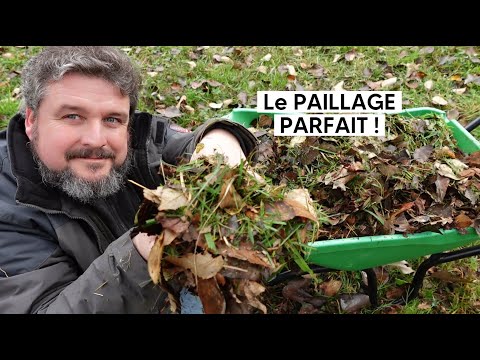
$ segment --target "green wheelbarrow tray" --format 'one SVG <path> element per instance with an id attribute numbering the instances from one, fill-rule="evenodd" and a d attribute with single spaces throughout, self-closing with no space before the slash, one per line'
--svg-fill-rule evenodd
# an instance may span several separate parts
<path id="1" fill-rule="evenodd" d="M 442 230 L 438 233 L 434 232 L 426 232 L 404 235 L 393 235 L 358 237 L 340 239 L 316 241 L 308 244 L 309 250 L 306 257 L 306 262 L 337 270 L 362 270 L 403 260 L 407 260 L 458 248 L 477 241 L 480 237 L 473 228 L 468 228 L 466 234 L 461 234 L 456 230 Z M 396 113 L 408 117 L 420 117 L 435 114 L 443 118 L 452 131 L 454 136 L 457 141 L 459 149 L 468 154 L 480 150 L 480 142 L 473 137 L 464 127 L 455 120 L 448 120 L 445 112 L 434 108 L 423 107 L 407 109 Z M 260 115 L 267 115 L 272 117 L 276 113 L 268 112 L 258 112 L 254 109 L 244 109 L 240 108 L 233 111 L 225 117 L 249 128 L 252 121 Z"/>

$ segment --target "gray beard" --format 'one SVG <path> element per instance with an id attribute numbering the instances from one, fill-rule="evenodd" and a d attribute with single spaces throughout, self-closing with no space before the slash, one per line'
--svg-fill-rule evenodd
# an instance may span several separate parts
<path id="1" fill-rule="evenodd" d="M 105 177 L 99 180 L 94 181 L 90 181 L 77 177 L 69 167 L 65 170 L 57 171 L 49 169 L 38 156 L 34 143 L 30 148 L 32 152 L 34 160 L 38 166 L 38 170 L 43 182 L 52 186 L 59 188 L 69 196 L 83 203 L 91 203 L 94 199 L 104 198 L 114 194 L 121 190 L 125 185 L 125 181 L 126 175 L 132 166 L 133 158 L 131 149 L 129 145 L 126 159 L 122 165 L 112 168 L 109 174 Z"/>

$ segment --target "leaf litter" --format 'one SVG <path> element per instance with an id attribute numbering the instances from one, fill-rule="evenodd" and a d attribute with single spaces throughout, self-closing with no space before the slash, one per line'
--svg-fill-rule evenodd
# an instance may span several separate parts
<path id="1" fill-rule="evenodd" d="M 322 313 L 329 300 L 336 297 L 343 312 L 356 312 L 369 305 L 363 294 L 339 295 L 342 284 L 334 280 L 323 281 L 310 267 L 305 260 L 309 242 L 354 237 L 396 234 L 408 234 L 445 229 L 456 229 L 462 234 L 472 225 L 480 234 L 478 198 L 480 190 L 480 151 L 466 156 L 459 150 L 451 131 L 442 118 L 432 115 L 420 118 L 406 118 L 399 115 L 386 115 L 386 137 L 274 137 L 271 120 L 264 117 L 254 120 L 250 129 L 259 140 L 258 161 L 232 168 L 225 164 L 221 156 L 205 158 L 176 166 L 163 164 L 159 173 L 164 175 L 164 184 L 153 190 L 144 189 L 145 199 L 137 214 L 135 231 L 158 235 L 148 262 L 151 279 L 168 292 L 172 311 L 179 311 L 178 293 L 186 288 L 200 298 L 205 313 Z M 268 282 L 284 270 L 301 271 L 304 277 L 271 287 Z"/>

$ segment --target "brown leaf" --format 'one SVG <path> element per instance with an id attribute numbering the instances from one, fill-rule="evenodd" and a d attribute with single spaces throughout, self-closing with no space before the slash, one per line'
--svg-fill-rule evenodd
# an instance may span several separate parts
<path id="1" fill-rule="evenodd" d="M 154 284 L 158 284 L 160 280 L 161 276 L 161 263 L 163 252 L 164 247 L 163 236 L 163 232 L 159 235 L 158 235 L 152 248 L 149 255 L 147 265 L 148 263 L 148 271 L 151 278 Z"/>
<path id="2" fill-rule="evenodd" d="M 329 280 L 331 281 L 326 281 L 324 282 L 319 286 L 322 290 L 325 295 L 326 296 L 331 297 L 336 295 L 340 289 L 342 285 L 342 282 L 338 280 Z"/>
<path id="3" fill-rule="evenodd" d="M 253 281 L 245 280 L 244 289 L 243 289 L 249 305 L 260 310 L 265 314 L 267 313 L 267 309 L 265 305 L 258 300 L 259 295 L 265 291 L 265 287 L 257 282 Z"/>
<path id="4" fill-rule="evenodd" d="M 166 186 L 158 186 L 156 190 L 144 189 L 143 193 L 145 198 L 159 205 L 158 209 L 159 211 L 170 210 L 175 210 L 188 204 L 187 198 L 180 191 L 170 188 Z"/>
<path id="5" fill-rule="evenodd" d="M 470 226 L 474 223 L 473 222 L 467 215 L 465 215 L 463 211 L 460 214 L 455 217 L 454 223 L 457 229 L 460 228 L 460 229 L 469 227 Z"/>
<path id="6" fill-rule="evenodd" d="M 435 182 L 437 199 L 435 199 L 437 202 L 442 203 L 447 191 L 450 181 L 450 179 L 446 177 L 437 174 L 437 178 Z"/>
<path id="7" fill-rule="evenodd" d="M 412 89 L 416 89 L 419 85 L 419 84 L 418 80 L 414 79 L 412 80 L 406 81 L 405 84 L 408 88 Z"/>
<path id="8" fill-rule="evenodd" d="M 313 202 L 307 189 L 295 189 L 290 191 L 285 195 L 284 200 L 285 203 L 291 206 L 296 216 L 297 216 L 309 219 L 313 221 L 318 221 L 317 215 L 315 210 L 313 206 Z"/>
<path id="9" fill-rule="evenodd" d="M 296 215 L 294 209 L 289 205 L 283 201 L 276 201 L 272 203 L 265 203 L 265 215 L 270 216 L 268 217 L 273 217 L 277 220 L 286 221 L 293 219 Z"/>
<path id="10" fill-rule="evenodd" d="M 461 277 L 450 273 L 448 271 L 442 270 L 438 270 L 430 274 L 430 276 L 438 279 L 444 282 L 457 283 L 467 283 L 472 282 L 469 280 Z"/>
<path id="11" fill-rule="evenodd" d="M 168 118 L 172 118 L 179 117 L 183 115 L 180 111 L 176 106 L 171 106 L 165 109 L 156 109 L 157 112 L 164 116 Z"/>
<path id="12" fill-rule="evenodd" d="M 225 210 L 228 214 L 233 215 L 241 211 L 244 206 L 243 200 L 236 190 L 233 184 L 235 178 L 228 179 L 226 175 L 219 196 L 220 201 L 219 203 L 219 207 Z"/>
<path id="13" fill-rule="evenodd" d="M 420 310 L 427 310 L 431 309 L 431 305 L 423 302 L 421 303 L 416 307 Z"/>
<path id="14" fill-rule="evenodd" d="M 348 52 L 344 55 L 346 61 L 349 62 L 354 60 L 357 55 L 357 53 L 354 49 Z"/>
<path id="15" fill-rule="evenodd" d="M 203 306 L 204 312 L 206 314 L 224 314 L 226 309 L 226 304 L 225 299 L 216 281 L 215 277 L 208 279 L 198 279 L 198 284 L 197 291 Z"/>
<path id="16" fill-rule="evenodd" d="M 383 175 L 387 177 L 391 177 L 394 175 L 399 173 L 400 171 L 400 169 L 396 166 L 388 164 L 379 164 L 378 167 L 379 172 Z"/>
<path id="17" fill-rule="evenodd" d="M 367 81 L 367 84 L 370 89 L 375 90 L 379 89 L 381 87 L 382 83 L 382 81 L 370 82 L 372 81 Z"/>
<path id="18" fill-rule="evenodd" d="M 433 53 L 435 48 L 432 46 L 427 46 L 429 47 L 425 47 L 419 50 L 419 54 L 423 55 L 425 54 L 429 54 Z"/>
<path id="19" fill-rule="evenodd" d="M 464 83 L 467 84 L 471 82 L 477 85 L 480 85 L 480 76 L 468 74 L 466 79 L 465 79 Z"/>
<path id="20" fill-rule="evenodd" d="M 254 281 L 261 281 L 262 277 L 264 277 L 265 272 L 265 268 L 261 267 L 255 264 L 229 257 L 224 259 L 227 263 L 221 271 L 221 275 L 226 278 L 233 279 L 248 279 Z"/>
<path id="21" fill-rule="evenodd" d="M 259 119 L 258 120 L 258 127 L 265 127 L 269 128 L 272 126 L 273 120 L 270 116 L 266 115 L 260 115 Z"/>
<path id="22" fill-rule="evenodd" d="M 461 179 L 457 176 L 456 176 L 451 167 L 446 164 L 441 163 L 437 161 L 434 164 L 435 168 L 437 169 L 437 173 L 440 175 L 447 177 L 454 180 L 459 180 Z"/>
<path id="23" fill-rule="evenodd" d="M 314 77 L 317 78 L 322 78 L 324 75 L 324 69 L 321 65 L 317 64 L 315 64 L 312 68 L 307 71 Z"/>
<path id="24" fill-rule="evenodd" d="M 265 256 L 258 251 L 250 249 L 244 248 L 237 249 L 237 248 L 225 246 L 226 245 L 219 245 L 219 251 L 221 255 L 231 257 L 250 262 L 250 263 L 259 265 L 265 267 L 269 268 L 273 268 L 273 266 L 268 260 Z"/>
<path id="25" fill-rule="evenodd" d="M 403 297 L 406 292 L 406 291 L 405 287 L 392 287 L 394 288 L 389 288 L 386 292 L 385 297 L 388 299 L 397 299 Z"/>
<path id="26" fill-rule="evenodd" d="M 164 218 L 166 217 L 159 219 L 159 223 L 161 224 L 164 229 L 169 229 L 175 233 L 177 234 L 181 234 L 185 232 L 188 228 L 190 224 L 190 223 L 179 218 Z"/>
<path id="27" fill-rule="evenodd" d="M 480 151 L 476 151 L 472 153 L 466 158 L 466 164 L 472 167 L 480 167 Z"/>
<path id="28" fill-rule="evenodd" d="M 247 94 L 244 92 L 240 92 L 237 96 L 237 97 L 241 104 L 246 105 L 247 103 Z"/>
<path id="29" fill-rule="evenodd" d="M 341 309 L 347 313 L 354 313 L 370 305 L 370 300 L 368 295 L 362 294 L 342 294 L 340 297 L 340 305 Z"/>
<path id="30" fill-rule="evenodd" d="M 459 118 L 459 111 L 455 109 L 450 109 L 452 110 L 448 110 L 446 115 L 449 120 L 455 120 Z"/>
<path id="31" fill-rule="evenodd" d="M 301 303 L 308 302 L 313 296 L 304 289 L 311 283 L 310 279 L 301 279 L 289 281 L 287 285 L 282 289 L 282 294 L 284 298 Z"/>
<path id="32" fill-rule="evenodd" d="M 427 162 L 429 158 L 433 151 L 433 146 L 431 145 L 427 145 L 420 148 L 416 149 L 413 155 L 413 158 L 417 161 L 421 163 L 423 163 Z"/>
<path id="33" fill-rule="evenodd" d="M 194 274 L 203 279 L 208 279 L 214 277 L 223 267 L 224 261 L 222 256 L 218 256 L 214 258 L 209 252 L 202 254 L 196 254 L 188 253 L 187 255 L 178 257 L 170 256 L 166 257 L 165 260 L 173 264 L 180 266 L 193 272 Z"/>

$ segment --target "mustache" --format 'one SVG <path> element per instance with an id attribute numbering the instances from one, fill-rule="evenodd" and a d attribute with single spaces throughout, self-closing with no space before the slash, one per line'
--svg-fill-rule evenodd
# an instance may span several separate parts
<path id="1" fill-rule="evenodd" d="M 101 148 L 83 148 L 85 149 L 71 150 L 66 152 L 65 156 L 66 160 L 69 160 L 77 158 L 87 158 L 110 159 L 115 159 L 115 153 L 111 151 Z"/>

